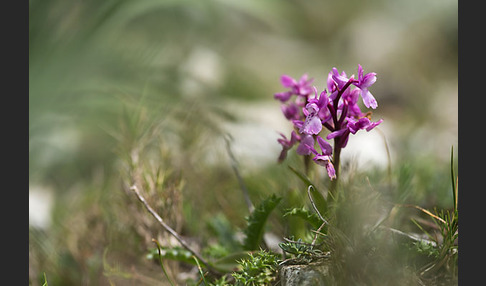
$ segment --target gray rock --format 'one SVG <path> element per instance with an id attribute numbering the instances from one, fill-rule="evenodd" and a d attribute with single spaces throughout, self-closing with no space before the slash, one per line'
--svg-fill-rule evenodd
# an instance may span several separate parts
<path id="1" fill-rule="evenodd" d="M 326 263 L 321 262 L 317 263 L 312 263 L 305 265 L 285 265 L 281 266 L 279 271 L 280 285 L 285 286 L 325 286 L 326 277 L 328 277 L 329 271 L 329 267 Z"/>

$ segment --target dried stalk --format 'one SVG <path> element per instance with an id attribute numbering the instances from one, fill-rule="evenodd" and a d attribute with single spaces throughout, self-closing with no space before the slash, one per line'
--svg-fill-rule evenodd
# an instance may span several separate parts
<path id="1" fill-rule="evenodd" d="M 162 225 L 162 227 L 178 240 L 181 245 L 189 251 L 200 261 L 213 272 L 218 273 L 218 272 L 211 268 L 208 262 L 199 254 L 188 245 L 188 244 L 177 232 L 164 222 L 164 220 L 159 216 L 157 212 L 152 209 L 152 208 L 141 194 L 137 186 L 133 184 L 130 188 L 136 195 L 139 200 L 156 220 Z"/>
<path id="2" fill-rule="evenodd" d="M 241 189 L 246 203 L 250 214 L 254 211 L 254 206 L 250 198 L 249 193 L 243 180 L 239 172 L 237 164 L 237 161 L 231 149 L 230 144 L 230 140 L 232 140 L 231 134 L 227 134 L 224 138 L 226 142 L 226 146 L 227 152 L 230 157 L 231 161 L 231 165 L 234 172 L 236 176 Z"/>

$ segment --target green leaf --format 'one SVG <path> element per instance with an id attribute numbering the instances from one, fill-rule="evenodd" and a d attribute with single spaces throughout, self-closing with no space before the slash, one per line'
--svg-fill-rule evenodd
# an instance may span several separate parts
<path id="1" fill-rule="evenodd" d="M 230 251 L 236 251 L 240 250 L 240 245 L 236 238 L 234 234 L 235 233 L 233 225 L 231 223 L 223 214 L 219 213 L 213 217 L 208 221 L 208 226 L 209 228 L 217 238 L 217 240 L 219 243 Z"/>
<path id="2" fill-rule="evenodd" d="M 307 186 L 310 185 L 314 185 L 310 179 L 304 174 L 297 170 L 291 166 L 287 166 L 304 182 Z"/>
<path id="3" fill-rule="evenodd" d="M 248 222 L 247 227 L 244 231 L 245 235 L 243 246 L 244 249 L 250 251 L 258 249 L 263 238 L 265 224 L 267 220 L 269 215 L 278 204 L 282 198 L 277 196 L 274 194 L 262 201 L 254 210 L 250 215 L 247 220 Z"/>
<path id="4" fill-rule="evenodd" d="M 160 246 L 160 249 L 157 248 L 151 249 L 147 256 L 148 259 L 169 259 L 183 262 L 195 265 L 197 265 L 192 257 L 194 255 L 189 251 L 184 248 L 180 247 L 175 247 L 171 248 Z M 159 254 L 159 250 L 160 252 L 160 257 Z"/>
<path id="5" fill-rule="evenodd" d="M 289 216 L 296 216 L 303 219 L 309 223 L 312 227 L 317 229 L 321 226 L 322 222 L 321 220 L 316 213 L 314 213 L 302 207 L 303 208 L 296 208 L 288 209 L 286 213 L 283 215 L 284 217 Z"/>
<path id="6" fill-rule="evenodd" d="M 322 194 L 316 187 L 308 177 L 294 168 L 290 166 L 289 167 L 306 185 L 308 188 L 311 184 L 313 186 L 312 190 L 310 192 L 316 206 L 319 210 L 321 214 L 326 214 L 328 209 L 326 200 Z"/>

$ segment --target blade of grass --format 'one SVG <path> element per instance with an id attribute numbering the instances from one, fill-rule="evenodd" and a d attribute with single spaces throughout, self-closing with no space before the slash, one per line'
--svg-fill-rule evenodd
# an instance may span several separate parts
<path id="1" fill-rule="evenodd" d="M 170 284 L 173 286 L 175 285 L 170 278 L 163 264 L 161 251 L 161 247 L 159 243 L 156 239 L 152 238 L 152 240 L 156 245 L 158 249 L 159 259 L 160 264 L 163 272 Z"/>
<path id="2" fill-rule="evenodd" d="M 421 207 L 415 205 L 407 204 L 396 204 L 396 206 L 401 207 L 415 208 L 425 213 L 435 219 L 438 220 L 443 223 L 446 224 L 446 221 L 439 217 L 440 216 L 435 215 L 429 211 Z"/>
<path id="3" fill-rule="evenodd" d="M 423 232 L 433 241 L 437 241 L 437 239 L 435 238 L 420 225 L 416 220 L 412 218 L 411 221 Z"/>
<path id="4" fill-rule="evenodd" d="M 197 265 L 199 273 L 200 273 L 202 281 L 204 282 L 204 285 L 208 285 L 207 280 L 206 282 L 205 276 L 203 272 L 199 262 L 197 258 L 194 255 L 193 258 L 195 261 Z"/>
<path id="5" fill-rule="evenodd" d="M 455 180 L 454 167 L 453 146 L 451 146 L 451 175 L 452 185 L 453 199 L 453 203 L 454 211 L 458 210 L 457 209 L 457 180 Z"/>
<path id="6" fill-rule="evenodd" d="M 44 278 L 44 282 L 42 286 L 48 286 L 47 277 L 46 278 L 46 273 L 44 272 L 43 274 Z"/>

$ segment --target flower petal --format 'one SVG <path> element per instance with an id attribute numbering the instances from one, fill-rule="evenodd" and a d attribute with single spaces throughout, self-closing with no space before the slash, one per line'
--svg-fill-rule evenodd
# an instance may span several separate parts
<path id="1" fill-rule="evenodd" d="M 317 137 L 317 141 L 322 151 L 322 154 L 325 155 L 331 155 L 332 153 L 332 147 L 329 143 L 319 136 Z"/>
<path id="2" fill-rule="evenodd" d="M 366 131 L 370 131 L 371 130 L 377 126 L 382 122 L 383 122 L 383 119 L 381 119 L 375 122 L 372 122 L 367 128 L 366 126 Z"/>
<path id="3" fill-rule="evenodd" d="M 320 118 L 319 118 L 316 113 L 315 115 L 308 116 L 299 131 L 301 133 L 312 135 L 318 134 L 322 129 L 322 124 Z"/>
<path id="4" fill-rule="evenodd" d="M 282 75 L 280 81 L 281 79 L 281 83 L 284 87 L 289 88 L 297 84 L 297 82 L 291 77 L 287 75 Z"/>
<path id="5" fill-rule="evenodd" d="M 289 100 L 292 95 L 292 93 L 288 91 L 287 92 L 283 92 L 277 93 L 274 94 L 274 98 L 280 100 L 281 102 L 285 102 Z"/>
<path id="6" fill-rule="evenodd" d="M 372 92 L 369 92 L 367 88 L 362 88 L 361 90 L 361 94 L 363 101 L 364 105 L 368 108 L 372 107 L 370 108 L 376 109 L 378 105 L 376 100 L 371 93 Z"/>
<path id="7" fill-rule="evenodd" d="M 312 151 L 316 152 L 314 148 L 313 149 L 314 143 L 314 141 L 313 136 L 309 135 L 304 135 L 301 141 L 301 142 L 297 148 L 296 152 L 300 155 L 307 155 L 311 154 Z"/>
<path id="8" fill-rule="evenodd" d="M 337 176 L 336 175 L 335 169 L 332 163 L 331 164 L 330 160 L 326 166 L 326 168 L 328 175 L 329 176 L 331 180 L 336 179 Z"/>
<path id="9" fill-rule="evenodd" d="M 346 132 L 347 128 L 345 128 L 329 133 L 326 137 L 326 139 L 329 140 L 342 135 Z"/>

